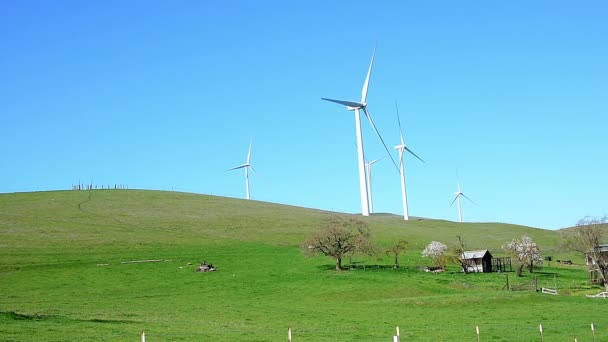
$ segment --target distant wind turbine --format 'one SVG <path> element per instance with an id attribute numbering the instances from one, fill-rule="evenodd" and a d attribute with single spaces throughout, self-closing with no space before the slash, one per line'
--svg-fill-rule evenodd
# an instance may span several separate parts
<path id="1" fill-rule="evenodd" d="M 399 151 L 399 157 L 400 163 L 399 170 L 400 172 L 403 209 L 404 220 L 409 220 L 409 216 L 407 198 L 406 185 L 404 165 L 404 155 L 406 150 L 408 152 L 418 159 L 424 163 L 424 161 L 419 157 L 410 149 L 405 145 L 404 139 L 403 130 L 401 126 L 398 107 L 396 103 L 396 108 L 398 123 L 400 134 L 400 140 L 401 144 L 393 147 Z"/>
<path id="2" fill-rule="evenodd" d="M 471 203 L 475 204 L 471 199 L 464 194 L 461 190 L 461 189 L 458 177 L 457 180 L 458 190 L 459 191 L 455 192 L 455 196 L 453 200 L 450 205 L 450 207 L 452 206 L 455 201 L 457 201 L 458 210 L 459 218 L 459 222 L 462 223 L 461 201 L 460 198 L 461 196 L 465 198 L 471 202 Z"/>
<path id="3" fill-rule="evenodd" d="M 378 162 L 384 158 L 385 157 L 381 157 L 381 158 L 374 160 L 365 163 L 367 178 L 367 190 L 369 205 L 369 212 L 371 213 L 375 212 L 373 210 L 372 187 L 372 165 Z"/>
<path id="4" fill-rule="evenodd" d="M 250 201 L 250 190 L 249 179 L 249 175 L 248 171 L 250 167 L 255 174 L 255 170 L 251 164 L 251 154 L 252 142 L 251 140 L 248 152 L 247 159 L 246 163 L 243 164 L 232 168 L 225 171 L 228 171 L 245 168 L 246 189 L 246 199 Z"/>
<path id="5" fill-rule="evenodd" d="M 358 168 L 359 169 L 360 197 L 363 216 L 369 216 L 369 202 L 367 192 L 365 162 L 363 146 L 363 140 L 361 128 L 360 110 L 362 110 L 370 123 L 376 134 L 379 138 L 394 164 L 396 168 L 397 166 L 385 143 L 376 127 L 368 110 L 366 102 L 375 53 L 375 49 L 374 49 L 364 84 L 362 90 L 361 102 L 340 100 L 325 98 L 321 99 L 346 106 L 349 111 L 354 111 L 355 115 L 355 121 L 357 140 Z"/>

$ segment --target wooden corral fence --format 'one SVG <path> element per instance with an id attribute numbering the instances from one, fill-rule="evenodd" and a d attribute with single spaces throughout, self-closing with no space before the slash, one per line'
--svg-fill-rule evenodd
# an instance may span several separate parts
<path id="1" fill-rule="evenodd" d="M 536 276 L 531 280 L 527 282 L 519 284 L 514 284 L 509 281 L 509 276 L 507 273 L 506 278 L 506 283 L 504 287 L 503 285 L 503 289 L 509 290 L 512 291 L 538 291 L 538 277 Z"/>
<path id="2" fill-rule="evenodd" d="M 492 261 L 492 271 L 495 272 L 512 272 L 512 266 L 511 257 L 495 257 L 491 259 Z"/>
<path id="3" fill-rule="evenodd" d="M 608 298 L 608 292 L 601 292 L 595 295 L 586 295 L 587 297 L 592 298 Z"/>
<path id="4" fill-rule="evenodd" d="M 506 273 L 506 283 L 503 289 L 514 291 L 538 291 L 545 294 L 558 295 L 558 277 L 556 273 L 544 273 L 538 273 L 534 275 L 532 279 L 522 283 L 517 283 L 510 281 L 509 275 Z M 520 279 L 518 276 L 514 279 Z"/>

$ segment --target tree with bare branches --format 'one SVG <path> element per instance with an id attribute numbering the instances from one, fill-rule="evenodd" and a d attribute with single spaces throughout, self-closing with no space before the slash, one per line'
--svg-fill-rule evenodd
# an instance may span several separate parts
<path id="1" fill-rule="evenodd" d="M 601 283 L 605 286 L 605 290 L 608 291 L 608 253 L 606 244 L 608 242 L 603 240 L 606 231 L 608 231 L 608 217 L 598 218 L 585 217 L 577 222 L 576 227 L 561 231 L 561 247 L 569 251 L 577 252 L 587 257 L 589 270 L 597 273 Z"/>
<path id="2" fill-rule="evenodd" d="M 307 254 L 319 254 L 334 258 L 336 261 L 336 270 L 342 271 L 342 261 L 343 257 L 350 253 L 354 253 L 358 252 L 362 253 L 367 252 L 373 249 L 371 242 L 369 229 L 366 223 L 354 217 L 335 216 L 326 221 L 323 228 L 312 236 L 309 240 L 305 241 L 302 247 Z"/>
<path id="3" fill-rule="evenodd" d="M 469 273 L 469 266 L 470 266 L 469 262 L 465 257 L 466 246 L 464 238 L 460 235 L 457 235 L 458 241 L 458 245 L 455 249 L 453 254 L 451 258 L 454 263 L 460 266 L 464 273 L 467 274 Z"/>
<path id="4" fill-rule="evenodd" d="M 408 245 L 408 242 L 405 240 L 399 240 L 396 244 L 392 245 L 388 248 L 386 249 L 385 253 L 388 255 L 392 256 L 394 260 L 394 266 L 392 266 L 396 269 L 399 268 L 399 262 L 398 260 L 399 256 L 405 252 Z"/>

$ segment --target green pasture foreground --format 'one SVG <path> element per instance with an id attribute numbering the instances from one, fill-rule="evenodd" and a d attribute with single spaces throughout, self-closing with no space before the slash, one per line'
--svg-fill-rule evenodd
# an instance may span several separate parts
<path id="1" fill-rule="evenodd" d="M 462 234 L 473 248 L 489 248 L 497 254 L 502 243 L 526 233 L 539 243 L 540 248 L 557 258 L 580 260 L 556 250 L 557 232 L 502 224 L 458 224 L 446 221 L 420 220 L 404 222 L 394 215 L 382 215 L 366 218 L 376 241 L 382 245 L 401 238 L 411 241 L 411 250 L 400 259 L 403 267 L 397 270 L 390 269 L 390 257 L 356 259 L 365 268 L 335 273 L 332 259 L 303 257 L 299 245 L 333 213 L 273 204 L 183 193 L 127 190 L 98 190 L 94 191 L 65 191 L 0 195 L 0 341 L 138 341 L 143 329 L 149 341 L 286 341 L 288 326 L 293 329 L 293 341 L 391 341 L 397 325 L 401 327 L 402 341 L 476 341 L 475 326 L 479 324 L 482 341 L 540 341 L 538 325 L 543 323 L 545 341 L 592 341 L 590 324 L 594 322 L 596 341 L 608 340 L 608 300 L 585 297 L 602 290 L 588 284 L 584 267 L 553 264 L 537 274 L 539 286 L 558 287 L 560 295 L 553 296 L 530 291 L 504 291 L 507 274 L 462 274 L 453 267 L 440 274 L 421 272 L 419 268 L 428 262 L 419 256 L 424 245 L 434 238 L 453 246 L 456 234 Z M 210 273 L 193 272 L 204 259 L 220 269 Z M 511 284 L 523 284 L 533 280 L 531 275 L 521 278 L 509 273 Z M 136 260 L 162 260 L 157 262 L 123 263 Z"/>

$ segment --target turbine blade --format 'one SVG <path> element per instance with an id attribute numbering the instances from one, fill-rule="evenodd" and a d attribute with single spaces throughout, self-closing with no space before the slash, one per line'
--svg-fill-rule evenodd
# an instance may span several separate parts
<path id="1" fill-rule="evenodd" d="M 376 127 L 370 114 L 366 107 L 363 107 L 363 110 L 370 123 L 376 134 L 381 141 L 386 151 L 390 158 L 391 158 L 392 162 L 396 168 L 397 172 L 400 172 L 398 167 L 392 155 L 384 141 L 377 128 Z"/>
<path id="2" fill-rule="evenodd" d="M 251 163 L 250 162 L 251 155 L 252 143 L 252 139 L 251 139 L 249 148 L 247 158 L 247 164 Z"/>
<path id="3" fill-rule="evenodd" d="M 341 100 L 331 99 L 326 98 L 322 98 L 322 100 L 332 102 L 343 105 L 348 107 L 359 108 L 363 107 L 363 104 L 358 102 Z"/>
<path id="4" fill-rule="evenodd" d="M 460 193 L 461 195 L 475 205 L 477 204 L 473 201 L 463 193 Z"/>
<path id="5" fill-rule="evenodd" d="M 374 48 L 370 64 L 369 66 L 367 75 L 363 86 L 362 91 L 361 103 L 365 103 L 366 101 L 369 86 L 370 82 L 371 74 L 372 71 L 375 54 L 375 48 Z"/>
<path id="6" fill-rule="evenodd" d="M 248 166 L 248 164 L 243 164 L 238 166 L 225 170 L 228 171 L 239 169 L 244 168 Z"/>
<path id="7" fill-rule="evenodd" d="M 372 162 L 369 162 L 370 165 L 372 165 L 380 161 L 385 158 L 385 156 L 381 156 L 383 157 L 370 161 Z"/>
<path id="8" fill-rule="evenodd" d="M 458 196 L 461 194 L 457 194 L 454 198 L 452 202 L 450 204 L 450 208 L 458 198 Z"/>
<path id="9" fill-rule="evenodd" d="M 415 154 L 412 150 L 407 147 L 405 147 L 406 152 L 407 151 L 418 159 L 424 163 L 425 163 L 425 161 Z"/>
<path id="10" fill-rule="evenodd" d="M 400 134 L 401 144 L 402 146 L 405 145 L 404 140 L 402 127 L 401 127 L 399 111 L 398 109 L 397 102 L 395 102 L 397 115 L 398 123 Z"/>

